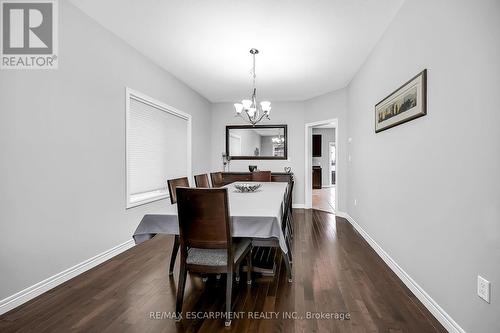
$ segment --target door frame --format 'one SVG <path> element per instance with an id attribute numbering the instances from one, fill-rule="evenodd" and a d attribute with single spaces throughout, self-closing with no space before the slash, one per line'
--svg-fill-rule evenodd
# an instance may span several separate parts
<path id="1" fill-rule="evenodd" d="M 307 123 L 305 125 L 305 149 L 304 158 L 305 162 L 304 177 L 305 191 L 304 209 L 312 209 L 312 128 L 318 126 L 330 124 L 333 124 L 333 128 L 335 128 L 336 158 L 336 182 L 335 191 L 334 210 L 338 212 L 338 181 L 340 173 L 339 172 L 338 162 L 339 142 L 338 138 L 339 134 L 338 117 L 330 119 Z"/>
<path id="2" fill-rule="evenodd" d="M 334 186 L 332 183 L 332 168 L 330 156 L 331 146 L 335 147 L 335 159 L 337 155 L 337 153 L 336 142 L 329 141 L 328 144 L 329 162 L 328 167 L 329 165 L 328 176 L 329 181 L 328 183 L 328 187 L 330 187 Z M 337 160 L 335 162 L 335 167 L 336 169 Z"/>
<path id="3" fill-rule="evenodd" d="M 240 156 L 241 154 L 241 136 L 239 135 L 233 134 L 235 133 L 230 133 L 230 138 L 233 138 L 239 140 L 239 146 Z M 229 152 L 228 152 L 229 154 L 231 153 Z"/>

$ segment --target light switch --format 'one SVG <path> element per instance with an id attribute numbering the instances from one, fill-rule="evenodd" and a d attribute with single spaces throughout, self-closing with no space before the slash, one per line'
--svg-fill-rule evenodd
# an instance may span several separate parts
<path id="1" fill-rule="evenodd" d="M 487 302 L 490 303 L 490 282 L 487 280 L 478 275 L 477 280 L 477 293 L 479 297 L 480 297 Z"/>

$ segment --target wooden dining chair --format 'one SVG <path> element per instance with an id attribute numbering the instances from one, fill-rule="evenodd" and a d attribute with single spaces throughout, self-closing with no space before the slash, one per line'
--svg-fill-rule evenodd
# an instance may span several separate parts
<path id="1" fill-rule="evenodd" d="M 189 182 L 187 177 L 178 178 L 169 180 L 167 181 L 171 204 L 175 204 L 177 202 L 176 191 L 176 187 L 189 187 Z M 169 270 L 169 275 L 173 275 L 175 263 L 176 258 L 180 244 L 178 235 L 175 235 L 173 247 L 171 255 Z"/>
<path id="2" fill-rule="evenodd" d="M 210 174 L 212 185 L 212 187 L 216 188 L 224 186 L 223 181 L 222 172 L 214 172 Z"/>
<path id="3" fill-rule="evenodd" d="M 176 317 L 180 320 L 182 311 L 183 297 L 185 287 L 187 272 L 227 274 L 226 295 L 226 326 L 231 325 L 231 304 L 233 275 L 235 268 L 239 268 L 242 259 L 246 257 L 248 265 L 247 276 L 247 283 L 251 285 L 251 265 L 252 247 L 250 239 L 242 238 L 237 241 L 232 238 L 232 229 L 229 211 L 228 194 L 226 188 L 211 189 L 199 188 L 190 188 L 178 187 L 177 191 L 178 207 L 178 216 L 180 236 L 181 258 L 176 307 Z"/>
<path id="4" fill-rule="evenodd" d="M 264 182 L 271 182 L 271 171 L 254 171 L 252 174 L 252 179 L 253 181 Z"/>
<path id="5" fill-rule="evenodd" d="M 210 185 L 209 180 L 207 174 L 199 174 L 201 175 L 196 175 L 194 176 L 195 182 L 195 186 L 198 188 L 210 188 Z"/>

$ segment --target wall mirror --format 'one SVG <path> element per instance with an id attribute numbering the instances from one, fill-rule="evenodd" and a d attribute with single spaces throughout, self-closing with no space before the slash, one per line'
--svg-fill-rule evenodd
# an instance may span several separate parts
<path id="1" fill-rule="evenodd" d="M 242 125 L 240 126 L 226 126 L 226 153 L 232 160 L 271 160 L 269 159 L 283 160 L 287 160 L 287 125 Z"/>

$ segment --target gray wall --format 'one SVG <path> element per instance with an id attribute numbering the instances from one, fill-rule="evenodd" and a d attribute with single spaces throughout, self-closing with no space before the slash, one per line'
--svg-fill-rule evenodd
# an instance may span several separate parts
<path id="1" fill-rule="evenodd" d="M 261 156 L 273 156 L 273 147 L 272 136 L 261 136 Z"/>
<path id="2" fill-rule="evenodd" d="M 329 143 L 331 142 L 335 142 L 335 128 L 312 128 L 312 134 L 317 134 L 321 135 L 322 141 L 322 152 L 321 157 L 313 157 L 313 165 L 320 166 L 322 167 L 322 185 L 327 186 L 331 185 L 329 177 L 330 164 Z"/>
<path id="3" fill-rule="evenodd" d="M 500 88 L 500 2 L 496 0 L 459 1 L 407 0 L 362 68 L 348 87 L 349 134 L 353 138 L 348 150 L 353 159 L 349 165 L 348 200 L 348 212 L 417 283 L 467 332 L 500 332 L 500 303 L 499 299 L 500 273 L 500 151 L 500 112 L 497 101 Z M 424 68 L 428 68 L 428 115 L 424 117 L 377 134 L 374 133 L 374 105 Z M 476 280 L 478 273 L 492 282 L 492 304 L 487 304 L 476 295 Z M 359 201 L 356 207 L 353 203 L 355 198 Z"/>
<path id="4" fill-rule="evenodd" d="M 211 148 L 210 103 L 89 18 L 66 1 L 60 1 L 60 69 L 51 71 L 0 71 L 0 157 L 0 233 L 2 237 L 0 244 L 0 300 L 130 239 L 143 214 L 163 211 L 164 200 L 125 211 L 125 86 L 133 88 L 193 115 L 193 172 L 205 172 L 209 170 Z"/>

